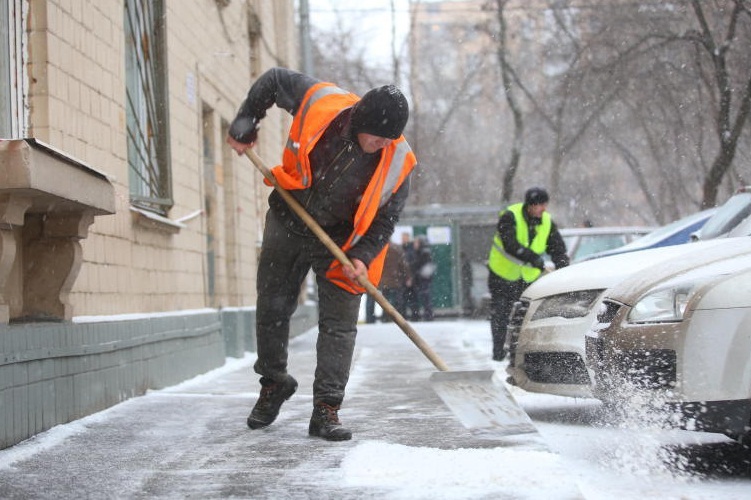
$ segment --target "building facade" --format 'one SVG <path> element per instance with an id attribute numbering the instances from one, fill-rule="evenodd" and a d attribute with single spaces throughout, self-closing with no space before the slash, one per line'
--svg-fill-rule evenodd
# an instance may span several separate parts
<path id="1" fill-rule="evenodd" d="M 294 0 L 265 1 L 261 0 L 10 0 L 0 8 L 2 27 L 0 82 L 0 346 L 4 357 L 0 361 L 0 449 L 56 424 L 91 413 L 145 390 L 176 382 L 222 364 L 226 356 L 251 350 L 256 268 L 268 191 L 249 159 L 235 155 L 224 141 L 229 125 L 255 77 L 271 66 L 298 66 Z M 266 118 L 256 151 L 270 162 L 280 157 L 290 116 L 274 108 Z"/>

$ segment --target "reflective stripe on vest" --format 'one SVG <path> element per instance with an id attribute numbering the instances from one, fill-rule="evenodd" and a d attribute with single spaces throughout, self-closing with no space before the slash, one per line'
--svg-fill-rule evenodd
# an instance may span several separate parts
<path id="1" fill-rule="evenodd" d="M 522 279 L 529 284 L 540 276 L 541 271 L 507 252 L 504 248 L 499 234 L 496 232 L 490 252 L 488 265 L 493 273 L 506 280 L 511 281 Z M 529 239 L 529 228 L 523 214 L 523 204 L 519 203 L 510 206 L 499 214 L 500 217 L 505 211 L 510 211 L 514 215 L 516 226 L 516 238 L 520 245 L 528 248 L 540 256 L 546 251 L 548 238 L 552 227 L 552 220 L 547 212 L 542 213 L 542 222 L 536 226 L 536 235 L 530 244 Z"/>
<path id="2" fill-rule="evenodd" d="M 298 113 L 299 118 L 299 122 L 297 126 L 298 131 L 305 130 L 305 121 L 308 116 L 308 111 L 321 99 L 330 95 L 342 95 L 349 96 L 350 93 L 338 87 L 331 85 L 320 85 L 312 88 L 316 89 L 304 100 Z M 300 177 L 302 185 L 309 188 L 310 182 L 309 168 L 305 171 L 303 164 L 300 160 L 300 137 L 298 133 L 295 141 L 291 136 L 288 136 L 286 147 L 294 157 L 295 161 L 295 169 Z"/>
<path id="3" fill-rule="evenodd" d="M 282 164 L 273 168 L 272 173 L 281 187 L 287 190 L 298 190 L 310 187 L 312 180 L 310 165 L 308 156 L 328 126 L 341 111 L 354 105 L 359 99 L 356 95 L 339 88 L 330 83 L 321 82 L 311 87 L 306 93 L 294 117 L 283 153 Z"/>
<path id="4" fill-rule="evenodd" d="M 411 171 L 412 167 L 406 168 L 409 163 L 407 160 L 410 155 L 414 156 L 406 140 L 403 137 L 391 144 L 396 144 L 395 150 L 389 147 L 384 151 L 391 159 L 382 157 L 382 163 L 387 160 L 390 165 L 396 165 L 400 168 L 390 168 L 386 169 L 386 175 L 383 184 L 380 189 L 380 193 L 376 210 L 386 204 L 392 195 L 401 185 L 407 174 Z M 370 189 L 367 189 L 359 205 L 355 216 L 354 223 L 355 231 L 352 236 L 350 247 L 355 245 L 365 233 L 373 219 L 367 220 L 367 227 L 363 227 L 364 231 L 358 231 L 359 227 L 364 226 L 365 218 L 365 214 L 369 212 L 368 208 L 374 202 L 375 188 L 373 193 L 369 193 Z M 374 178 L 384 173 L 379 164 L 379 167 L 374 174 Z"/>

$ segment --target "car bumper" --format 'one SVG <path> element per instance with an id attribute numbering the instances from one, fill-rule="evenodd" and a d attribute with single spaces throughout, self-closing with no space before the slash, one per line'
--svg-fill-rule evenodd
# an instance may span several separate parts
<path id="1" fill-rule="evenodd" d="M 584 333 L 592 318 L 579 318 L 567 321 L 565 326 L 547 320 L 528 322 L 522 326 L 528 303 L 521 303 L 522 312 L 518 306 L 512 316 L 508 331 L 511 357 L 507 371 L 510 377 L 510 382 L 527 391 L 573 397 L 592 397 L 591 388 L 591 379 L 584 362 L 585 347 L 584 342 Z"/>

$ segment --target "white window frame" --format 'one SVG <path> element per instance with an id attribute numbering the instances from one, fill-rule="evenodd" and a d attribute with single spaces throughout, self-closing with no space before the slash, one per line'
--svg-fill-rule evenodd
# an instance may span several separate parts
<path id="1" fill-rule="evenodd" d="M 28 14 L 28 2 L 21 0 L 7 0 L 0 5 L 0 50 L 3 54 L 0 58 L 0 138 L 16 139 L 25 137 L 27 133 L 28 109 L 25 98 L 28 88 L 28 84 L 23 70 L 27 43 L 25 25 Z"/>

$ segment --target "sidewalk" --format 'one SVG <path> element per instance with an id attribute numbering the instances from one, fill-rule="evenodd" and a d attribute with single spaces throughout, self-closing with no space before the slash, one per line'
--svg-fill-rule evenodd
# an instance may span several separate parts
<path id="1" fill-rule="evenodd" d="M 405 456 L 427 461 L 443 450 L 467 450 L 490 453 L 496 458 L 479 457 L 485 462 L 497 462 L 499 457 L 518 459 L 503 450 L 520 450 L 538 460 L 537 472 L 553 479 L 555 491 L 567 498 L 577 497 L 576 487 L 567 483 L 565 471 L 539 438 L 521 438 L 517 436 L 491 441 L 473 438 L 430 388 L 428 378 L 435 368 L 394 324 L 361 325 L 348 394 L 339 417 L 354 434 L 352 441 L 332 443 L 306 435 L 312 404 L 315 332 L 308 332 L 290 343 L 290 371 L 300 382 L 298 392 L 284 405 L 277 421 L 268 428 L 251 432 L 244 423 L 258 392 L 257 376 L 252 372 L 253 354 L 241 360 L 230 359 L 224 367 L 177 386 L 135 398 L 103 412 L 56 428 L 0 453 L 0 498 L 44 498 L 67 499 L 96 498 L 320 498 L 325 499 L 400 498 L 464 498 L 497 498 L 505 494 L 517 498 L 524 478 L 496 481 L 475 465 L 480 477 L 471 483 L 463 483 L 473 471 L 456 471 L 462 475 L 438 492 L 423 484 L 421 492 L 394 490 L 392 478 L 378 476 L 378 471 L 361 469 L 354 477 L 344 466 L 361 454 L 366 468 L 375 469 L 380 458 Z M 464 332 L 467 322 L 416 323 L 416 329 L 453 370 L 486 370 L 500 367 L 489 360 L 486 322 Z M 400 466 L 414 476 L 436 467 L 435 462 Z M 406 478 L 404 488 L 415 486 L 418 477 Z M 486 465 L 505 475 L 500 462 Z M 428 455 L 416 453 L 416 449 L 432 451 Z"/>

